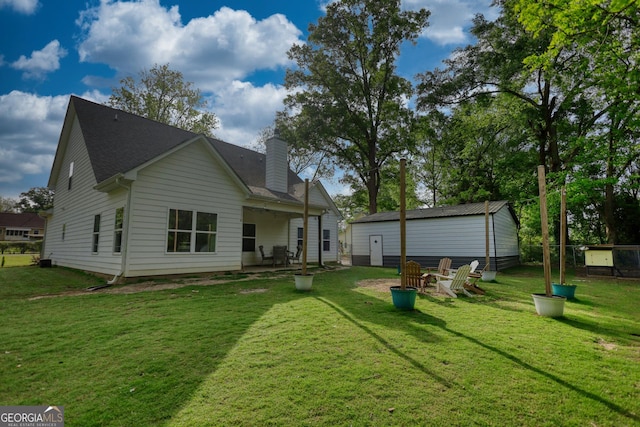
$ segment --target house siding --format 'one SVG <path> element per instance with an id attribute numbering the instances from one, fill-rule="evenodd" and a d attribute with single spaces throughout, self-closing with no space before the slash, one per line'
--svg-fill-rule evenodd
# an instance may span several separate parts
<path id="1" fill-rule="evenodd" d="M 330 251 L 322 251 L 322 259 L 323 263 L 328 262 L 334 262 L 338 261 L 338 218 L 333 212 L 322 215 L 322 230 L 329 230 L 330 234 Z M 319 251 L 322 246 L 321 242 L 322 236 L 319 229 L 317 216 L 311 216 L 308 220 L 308 228 L 307 261 L 315 263 L 319 262 Z M 303 228 L 303 218 L 291 219 L 291 224 L 289 236 L 289 246 L 294 253 L 297 245 L 297 232 L 298 228 Z"/>
<path id="2" fill-rule="evenodd" d="M 237 270 L 241 269 L 242 215 L 242 197 L 238 187 L 202 142 L 198 141 L 187 146 L 139 171 L 137 179 L 132 185 L 132 206 L 126 277 L 148 275 Z M 166 253 L 169 209 L 190 210 L 217 214 L 216 253 Z"/>
<path id="3" fill-rule="evenodd" d="M 53 213 L 47 224 L 47 234 L 42 253 L 45 258 L 51 258 L 52 264 L 112 275 L 120 273 L 121 255 L 113 253 L 113 228 L 115 220 L 115 209 L 124 206 L 127 193 L 123 190 L 107 194 L 95 191 L 93 187 L 96 183 L 85 146 L 79 124 L 76 118 L 73 122 L 67 147 L 63 157 L 62 166 L 56 181 Z M 101 215 L 98 253 L 92 253 L 92 246 L 94 215 Z M 68 190 L 68 174 L 70 162 L 74 162 L 72 189 Z M 62 240 L 63 226 L 65 230 Z"/>
<path id="4" fill-rule="evenodd" d="M 453 267 L 459 267 L 476 259 L 480 260 L 480 269 L 485 265 L 485 215 L 465 216 L 407 220 L 407 231 L 406 252 L 407 260 L 415 260 L 423 266 L 437 266 L 441 257 L 451 257 Z M 361 223 L 351 223 L 352 255 L 352 265 L 370 265 L 369 235 L 383 235 L 383 266 L 394 267 L 400 264 L 400 228 L 399 221 L 385 221 L 383 222 Z M 518 263 L 517 227 L 506 206 L 491 216 L 496 218 L 489 222 L 491 263 L 493 269 L 502 269 Z"/>

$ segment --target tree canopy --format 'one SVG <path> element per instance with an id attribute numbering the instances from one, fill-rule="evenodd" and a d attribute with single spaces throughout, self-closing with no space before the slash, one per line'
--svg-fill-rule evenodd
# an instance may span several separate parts
<path id="1" fill-rule="evenodd" d="M 298 68 L 287 69 L 284 86 L 292 93 L 285 100 L 286 110 L 280 114 L 279 120 L 287 121 L 297 117 L 295 130 L 306 137 L 294 139 L 312 150 L 324 152 L 353 179 L 367 189 L 369 213 L 378 211 L 378 196 L 384 166 L 388 160 L 414 147 L 413 130 L 416 113 L 405 104 L 413 92 L 412 83 L 396 74 L 396 62 L 402 42 L 414 42 L 427 25 L 429 11 L 401 11 L 399 0 L 343 0 L 328 4 L 326 15 L 310 26 L 307 44 L 293 46 L 288 53 Z"/>
<path id="2" fill-rule="evenodd" d="M 51 208 L 53 205 L 53 200 L 54 192 L 48 188 L 44 187 L 34 187 L 29 190 L 20 194 L 16 207 L 21 212 L 34 212 L 36 213 Z"/>
<path id="3" fill-rule="evenodd" d="M 156 64 L 149 70 L 141 70 L 137 80 L 132 77 L 126 77 L 120 81 L 121 86 L 117 88 L 112 88 L 112 94 L 109 99 L 109 105 L 150 119 L 204 135 L 213 136 L 213 131 L 218 125 L 218 120 L 214 113 L 204 111 L 207 105 L 199 89 L 193 87 L 193 83 L 185 82 L 181 72 L 170 69 L 168 64 L 160 66 Z"/>

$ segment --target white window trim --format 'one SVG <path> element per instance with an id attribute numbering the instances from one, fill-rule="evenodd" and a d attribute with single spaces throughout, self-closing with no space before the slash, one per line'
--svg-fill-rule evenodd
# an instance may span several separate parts
<path id="1" fill-rule="evenodd" d="M 217 252 L 219 242 L 218 237 L 218 220 L 220 216 L 217 212 L 209 212 L 201 210 L 193 209 L 167 208 L 167 219 L 165 229 L 165 242 L 164 249 L 166 255 L 215 255 Z M 190 247 L 189 251 L 168 251 L 169 237 L 169 231 L 191 233 L 190 240 Z M 192 213 L 192 222 L 190 230 L 184 229 L 169 229 L 171 210 L 180 211 L 188 211 Z M 197 224 L 197 213 L 203 213 L 216 215 L 216 231 L 214 232 L 200 231 L 196 230 Z M 198 234 L 210 234 L 215 236 L 215 245 L 216 250 L 212 252 L 200 251 L 196 251 L 196 242 Z"/>

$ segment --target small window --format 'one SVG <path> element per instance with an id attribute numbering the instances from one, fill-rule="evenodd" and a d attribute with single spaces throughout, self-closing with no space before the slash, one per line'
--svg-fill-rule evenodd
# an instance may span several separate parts
<path id="1" fill-rule="evenodd" d="M 124 216 L 124 208 L 122 207 L 116 209 L 115 215 L 114 232 L 114 245 L 113 249 L 114 253 L 121 253 L 122 247 L 123 222 Z"/>
<path id="2" fill-rule="evenodd" d="M 69 168 L 68 185 L 68 190 L 71 190 L 72 186 L 72 180 L 74 169 L 74 164 L 73 160 L 70 164 Z"/>
<path id="3" fill-rule="evenodd" d="M 66 240 L 65 239 L 66 231 L 66 224 L 63 224 L 62 229 L 62 241 Z"/>
<path id="4" fill-rule="evenodd" d="M 297 246 L 303 246 L 304 231 L 303 227 L 298 227 L 297 230 Z"/>
<path id="5" fill-rule="evenodd" d="M 102 215 L 98 214 L 94 216 L 93 234 L 92 245 L 92 252 L 97 254 L 98 250 L 99 239 L 100 225 L 100 220 L 101 216 Z"/>
<path id="6" fill-rule="evenodd" d="M 324 252 L 328 252 L 331 250 L 330 239 L 330 230 L 326 229 L 323 229 L 323 250 Z"/>
<path id="7" fill-rule="evenodd" d="M 252 224 L 244 223 L 243 226 L 242 249 L 243 252 L 255 252 L 256 248 L 256 224 Z"/>

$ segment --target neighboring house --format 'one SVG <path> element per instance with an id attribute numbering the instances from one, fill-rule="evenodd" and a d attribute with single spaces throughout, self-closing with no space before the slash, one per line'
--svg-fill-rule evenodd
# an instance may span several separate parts
<path id="1" fill-rule="evenodd" d="M 477 259 L 482 269 L 486 263 L 485 203 L 475 203 L 425 209 L 409 210 L 406 214 L 406 260 L 415 260 L 423 266 L 437 266 L 441 258 L 448 257 L 452 259 L 452 267 L 458 267 Z M 352 265 L 365 265 L 394 267 L 400 265 L 400 228 L 398 212 L 382 212 L 363 217 L 351 223 L 352 257 Z M 519 264 L 518 221 L 514 211 L 506 201 L 489 202 L 489 216 L 490 256 L 491 270 L 496 271 Z"/>
<path id="2" fill-rule="evenodd" d="M 294 252 L 301 234 L 305 183 L 287 167 L 287 144 L 276 136 L 268 140 L 266 155 L 72 96 L 69 103 L 48 185 L 55 192 L 53 208 L 49 210 L 43 253 L 53 264 L 116 276 L 128 277 L 167 274 L 240 270 L 244 266 L 261 264 L 262 260 L 258 247 L 262 244 L 268 257 L 274 245 L 285 245 Z M 308 262 L 332 262 L 338 260 L 338 210 L 319 181 L 310 187 Z"/>
<path id="3" fill-rule="evenodd" d="M 44 236 L 45 224 L 45 220 L 36 213 L 8 213 L 4 212 L 0 214 L 0 241 L 25 242 L 42 240 Z"/>

